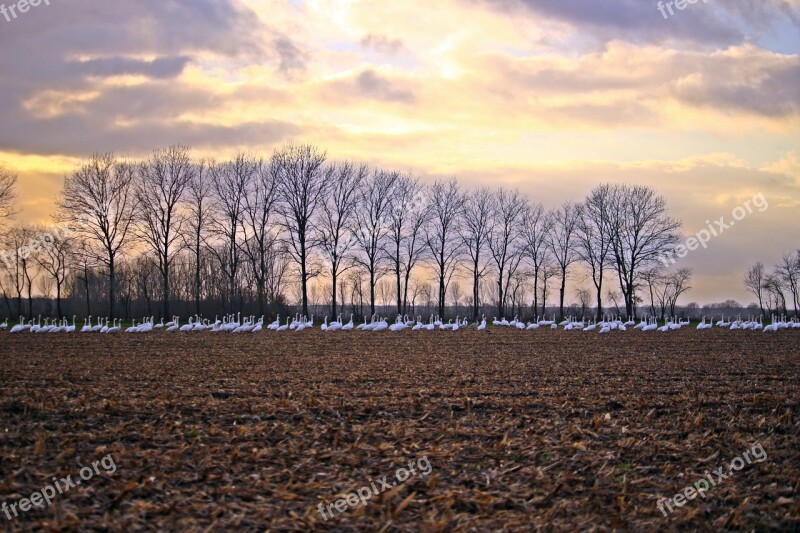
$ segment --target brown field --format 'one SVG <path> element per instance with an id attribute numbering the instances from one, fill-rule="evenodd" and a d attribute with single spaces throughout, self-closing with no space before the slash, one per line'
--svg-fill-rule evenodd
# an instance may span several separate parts
<path id="1" fill-rule="evenodd" d="M 116 469 L 112 475 L 100 474 L 54 499 L 49 507 L 35 508 L 10 521 L 0 513 L 0 521 L 7 530 L 62 530 L 305 531 L 316 529 L 405 531 L 566 530 L 800 530 L 800 332 L 698 331 L 691 329 L 668 333 L 619 332 L 611 335 L 557 331 L 323 333 L 319 331 L 225 335 L 207 333 L 130 335 L 0 335 L 0 502 L 13 503 L 50 483 L 51 477 L 78 476 L 81 467 L 111 453 Z M 655 507 L 658 499 L 672 496 L 760 442 L 768 459 L 748 466 L 666 517 Z M 318 509 L 363 486 L 425 456 L 433 469 L 428 477 L 417 476 L 325 522 Z"/>

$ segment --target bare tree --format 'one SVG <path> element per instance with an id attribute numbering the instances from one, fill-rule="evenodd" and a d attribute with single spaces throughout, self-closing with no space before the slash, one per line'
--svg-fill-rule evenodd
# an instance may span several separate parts
<path id="1" fill-rule="evenodd" d="M 677 301 L 681 295 L 691 289 L 689 285 L 692 273 L 691 269 L 687 268 L 681 268 L 669 276 L 667 281 L 668 291 L 668 299 L 671 316 L 676 316 L 676 309 Z"/>
<path id="2" fill-rule="evenodd" d="M 548 263 L 549 253 L 548 243 L 553 219 L 552 214 L 546 211 L 541 203 L 530 205 L 525 209 L 522 220 L 524 249 L 526 255 L 531 265 L 534 279 L 533 288 L 533 297 L 532 306 L 535 315 L 538 311 L 539 284 L 543 268 Z M 544 305 L 541 313 L 544 315 Z"/>
<path id="3" fill-rule="evenodd" d="M 63 318 L 62 305 L 63 289 L 72 267 L 74 259 L 72 239 L 64 237 L 57 232 L 51 232 L 45 229 L 40 229 L 39 233 L 46 244 L 36 256 L 37 263 L 51 277 L 53 285 L 56 291 L 56 303 L 58 318 Z"/>
<path id="4" fill-rule="evenodd" d="M 350 253 L 355 244 L 351 231 L 358 205 L 360 188 L 368 173 L 367 166 L 344 162 L 329 167 L 326 172 L 330 187 L 321 205 L 318 228 L 320 245 L 329 263 L 329 274 L 331 278 L 331 311 L 335 321 L 337 315 L 337 290 L 340 276 L 353 266 L 348 263 Z"/>
<path id="5" fill-rule="evenodd" d="M 12 173 L 10 170 L 0 167 L 0 222 L 16 213 L 14 207 L 14 203 L 17 197 L 16 191 L 17 175 Z"/>
<path id="6" fill-rule="evenodd" d="M 186 230 L 183 235 L 184 247 L 188 249 L 194 258 L 194 266 L 193 295 L 195 306 L 195 313 L 199 315 L 201 299 L 203 260 L 211 223 L 211 216 L 214 212 L 213 195 L 214 186 L 209 171 L 209 162 L 201 161 L 196 164 L 185 194 L 187 215 L 186 216 Z"/>
<path id="7" fill-rule="evenodd" d="M 118 258 L 131 239 L 137 207 L 137 200 L 134 191 L 136 170 L 133 164 L 119 161 L 111 154 L 93 156 L 78 169 L 65 179 L 64 187 L 59 200 L 56 220 L 70 225 L 77 235 L 86 240 L 91 256 L 107 269 L 109 314 L 112 319 L 115 315 L 115 298 L 116 270 Z"/>
<path id="8" fill-rule="evenodd" d="M 559 268 L 551 255 L 548 255 L 542 265 L 541 272 L 542 285 L 541 298 L 541 314 L 543 318 L 546 313 L 547 299 L 550 293 L 550 289 L 549 280 L 559 274 Z"/>
<path id="9" fill-rule="evenodd" d="M 600 185 L 591 191 L 583 204 L 577 232 L 578 245 L 576 249 L 579 256 L 588 266 L 596 292 L 597 300 L 596 318 L 601 321 L 603 312 L 602 293 L 605 270 L 608 266 L 611 258 L 611 243 L 610 212 L 613 195 L 610 185 Z"/>
<path id="10" fill-rule="evenodd" d="M 462 222 L 459 226 L 461 239 L 469 259 L 472 279 L 472 319 L 478 321 L 481 303 L 480 292 L 480 283 L 489 268 L 489 256 L 486 252 L 490 235 L 494 205 L 494 198 L 489 188 L 479 188 L 466 195 L 463 203 Z"/>
<path id="11" fill-rule="evenodd" d="M 188 147 L 175 145 L 164 150 L 155 151 L 148 160 L 140 165 L 135 193 L 138 205 L 138 236 L 147 246 L 155 258 L 153 261 L 160 273 L 163 303 L 162 316 L 166 318 L 170 316 L 170 273 L 173 262 L 180 248 L 180 240 L 186 228 L 187 217 L 185 212 L 180 209 L 186 191 L 193 177 L 194 169 Z"/>
<path id="12" fill-rule="evenodd" d="M 240 152 L 231 161 L 212 165 L 209 169 L 214 191 L 216 208 L 213 219 L 212 233 L 222 245 L 210 248 L 216 257 L 227 282 L 227 294 L 231 310 L 235 309 L 236 298 L 240 291 L 237 282 L 237 276 L 242 265 L 244 232 L 245 201 L 253 181 L 259 171 L 261 161 L 249 155 Z"/>
<path id="13" fill-rule="evenodd" d="M 764 282 L 764 290 L 770 295 L 770 301 L 775 303 L 769 307 L 777 312 L 782 310 L 784 314 L 787 312 L 783 281 L 779 275 L 775 273 L 768 273 Z"/>
<path id="14" fill-rule="evenodd" d="M 522 259 L 522 239 L 521 222 L 525 211 L 526 201 L 516 190 L 510 191 L 500 188 L 494 194 L 494 208 L 487 245 L 497 270 L 498 302 L 498 317 L 504 317 L 507 293 L 511 280 Z"/>
<path id="15" fill-rule="evenodd" d="M 560 279 L 559 319 L 564 319 L 564 301 L 566 290 L 566 280 L 569 267 L 577 260 L 576 247 L 576 232 L 581 214 L 581 207 L 571 202 L 567 202 L 553 213 L 553 223 L 550 230 L 548 243 L 554 258 L 559 267 Z"/>
<path id="16" fill-rule="evenodd" d="M 401 173 L 396 180 L 388 211 L 388 235 L 386 253 L 394 268 L 398 315 L 407 313 L 408 286 L 411 275 L 414 268 L 420 260 L 425 249 L 423 234 L 423 228 L 428 219 L 429 211 L 423 195 L 423 187 L 418 180 L 411 175 Z"/>
<path id="17" fill-rule="evenodd" d="M 22 304 L 23 294 L 27 285 L 28 278 L 27 271 L 32 258 L 31 244 L 34 238 L 34 232 L 28 225 L 17 225 L 8 230 L 3 237 L 3 253 L 1 265 L 5 279 L 3 286 L 9 285 L 13 289 L 16 302 L 16 314 L 23 315 Z"/>
<path id="18" fill-rule="evenodd" d="M 745 288 L 757 298 L 762 317 L 766 317 L 764 306 L 764 296 L 766 277 L 767 277 L 763 263 L 759 261 L 750 267 L 746 273 L 743 281 Z"/>
<path id="19" fill-rule="evenodd" d="M 615 269 L 618 276 L 620 288 L 625 301 L 627 318 L 633 317 L 636 298 L 637 279 L 640 273 L 673 249 L 679 239 L 680 222 L 668 216 L 666 200 L 649 187 L 620 185 L 614 187 L 609 209 L 611 240 Z"/>
<path id="20" fill-rule="evenodd" d="M 792 298 L 795 316 L 800 317 L 798 310 L 798 304 L 800 300 L 800 249 L 793 253 L 784 254 L 779 262 L 776 266 L 776 273 L 789 291 Z"/>
<path id="21" fill-rule="evenodd" d="M 313 252 L 320 244 L 314 228 L 314 218 L 324 199 L 327 189 L 324 167 L 327 155 L 311 145 L 287 145 L 274 153 L 271 162 L 277 173 L 278 190 L 280 203 L 278 208 L 280 215 L 288 250 L 298 267 L 300 276 L 302 307 L 303 314 L 308 317 L 308 281 L 319 273 L 310 262 Z"/>
<path id="22" fill-rule="evenodd" d="M 430 207 L 431 218 L 430 223 L 426 225 L 425 237 L 427 246 L 432 257 L 434 270 L 438 283 L 438 299 L 439 315 L 445 317 L 446 292 L 447 287 L 456 270 L 461 253 L 462 241 L 460 237 L 460 220 L 464 202 L 463 194 L 454 178 L 448 182 L 436 182 L 428 191 L 428 203 Z"/>
<path id="23" fill-rule="evenodd" d="M 266 286 L 271 270 L 272 251 L 277 245 L 277 233 L 273 225 L 278 198 L 277 191 L 277 180 L 278 174 L 271 165 L 266 165 L 259 159 L 255 165 L 253 177 L 249 180 L 247 191 L 244 197 L 243 220 L 243 240 L 244 252 L 250 264 L 256 287 L 259 312 L 263 317 L 266 311 Z"/>
<path id="24" fill-rule="evenodd" d="M 399 177 L 398 173 L 375 169 L 370 178 L 364 182 L 359 192 L 359 202 L 352 231 L 360 253 L 355 256 L 356 261 L 363 266 L 369 276 L 370 298 L 370 313 L 375 314 L 375 290 L 378 279 L 383 275 L 386 242 L 389 233 L 391 204 L 391 198 L 395 193 L 395 185 Z"/>

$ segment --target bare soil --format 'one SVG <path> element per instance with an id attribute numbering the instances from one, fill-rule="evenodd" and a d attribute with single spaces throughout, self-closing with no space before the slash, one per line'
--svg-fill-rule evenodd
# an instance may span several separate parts
<path id="1" fill-rule="evenodd" d="M 81 467 L 110 454 L 117 468 L 113 474 L 102 473 L 54 499 L 52 505 L 31 510 L 11 520 L 0 513 L 0 524 L 8 530 L 74 530 L 287 531 L 332 530 L 438 531 L 533 530 L 800 530 L 800 332 L 698 331 L 692 328 L 668 333 L 630 331 L 607 335 L 584 332 L 503 330 L 443 332 L 319 332 L 222 335 L 210 333 L 0 335 L 0 502 L 11 504 L 51 483 L 52 477 L 77 476 Z M 415 476 L 361 505 L 324 520 L 318 509 L 412 462 L 425 456 L 432 465 L 430 476 Z M 768 458 L 749 465 L 665 517 L 656 504 L 729 462 L 760 442 Z"/>

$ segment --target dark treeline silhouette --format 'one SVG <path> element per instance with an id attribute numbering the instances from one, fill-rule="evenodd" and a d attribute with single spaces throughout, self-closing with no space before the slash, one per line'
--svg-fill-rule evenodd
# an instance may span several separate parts
<path id="1" fill-rule="evenodd" d="M 122 317 L 189 315 L 212 316 L 225 313 L 326 315 L 427 314 L 470 316 L 601 316 L 606 313 L 629 317 L 639 313 L 662 317 L 678 313 L 677 299 L 690 289 L 690 270 L 666 267 L 661 260 L 679 243 L 680 222 L 669 216 L 665 199 L 648 186 L 598 185 L 585 198 L 550 209 L 512 189 L 464 189 L 453 179 L 426 185 L 410 173 L 368 167 L 356 162 L 330 161 L 325 152 L 311 145 L 293 144 L 278 148 L 268 157 L 243 152 L 226 161 L 196 160 L 186 146 L 156 150 L 147 160 L 125 160 L 110 154 L 95 154 L 66 176 L 51 227 L 15 226 L 5 230 L 0 268 L 5 310 L 9 316 L 44 314 Z M 0 222 L 14 215 L 14 175 L 0 170 Z"/>

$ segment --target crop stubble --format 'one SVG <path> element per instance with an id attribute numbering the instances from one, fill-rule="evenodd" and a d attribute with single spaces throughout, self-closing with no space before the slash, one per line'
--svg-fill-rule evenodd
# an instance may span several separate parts
<path id="1" fill-rule="evenodd" d="M 15 501 L 46 485 L 53 475 L 77 474 L 79 467 L 110 453 L 118 466 L 113 476 L 98 476 L 57 499 L 51 507 L 33 510 L 12 521 L 0 518 L 6 529 L 48 528 L 132 530 L 238 528 L 245 530 L 364 529 L 398 531 L 572 529 L 800 529 L 800 381 L 800 332 L 783 331 L 776 333 L 682 330 L 665 334 L 631 331 L 604 336 L 593 333 L 554 331 L 523 332 L 493 329 L 487 332 L 314 332 L 243 334 L 0 335 L 0 500 Z M 323 522 L 317 504 L 327 504 L 425 455 L 434 469 L 428 478 L 416 477 L 362 506 Z M 666 518 L 656 508 L 657 499 L 674 495 L 709 471 L 727 464 L 758 441 L 765 447 L 767 461 L 746 468 Z"/>

